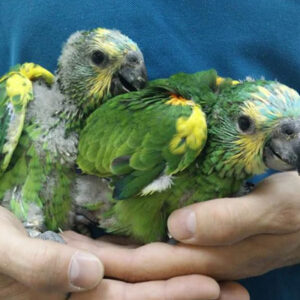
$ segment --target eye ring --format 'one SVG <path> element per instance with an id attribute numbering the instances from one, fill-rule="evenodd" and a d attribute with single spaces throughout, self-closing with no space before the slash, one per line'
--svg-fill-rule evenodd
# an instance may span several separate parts
<path id="1" fill-rule="evenodd" d="M 105 55 L 102 51 L 98 50 L 97 50 L 92 53 L 91 58 L 92 62 L 96 65 L 101 65 L 105 60 Z"/>
<path id="2" fill-rule="evenodd" d="M 238 117 L 237 122 L 237 126 L 240 132 L 242 133 L 251 134 L 255 132 L 255 126 L 254 122 L 249 116 L 245 115 L 242 115 Z"/>

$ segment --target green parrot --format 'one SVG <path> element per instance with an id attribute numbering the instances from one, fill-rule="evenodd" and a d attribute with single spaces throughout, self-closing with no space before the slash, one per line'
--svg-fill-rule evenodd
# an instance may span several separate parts
<path id="1" fill-rule="evenodd" d="M 143 87 L 147 79 L 143 56 L 137 45 L 131 40 L 118 31 L 100 28 L 89 31 L 79 31 L 70 36 L 63 49 L 59 59 L 56 77 L 41 67 L 32 63 L 18 65 L 0 79 L 0 200 L 2 205 L 8 208 L 21 220 L 31 236 L 36 236 L 47 229 L 55 231 L 61 228 L 70 227 L 72 223 L 72 197 L 73 183 L 76 176 L 76 165 L 78 138 L 78 134 L 86 119 L 93 110 L 109 97 L 130 91 L 135 91 Z M 41 80 L 46 82 L 50 87 L 40 82 Z"/>
<path id="2" fill-rule="evenodd" d="M 92 213 L 102 228 L 111 233 L 128 236 L 144 243 L 167 239 L 167 219 L 171 212 L 186 205 L 215 198 L 231 196 L 238 193 L 246 179 L 256 174 L 262 173 L 268 168 L 284 170 L 300 169 L 300 96 L 296 91 L 278 82 L 262 80 L 249 80 L 238 82 L 220 78 L 214 70 L 192 74 L 180 73 L 169 78 L 153 81 L 145 89 L 115 97 L 92 113 L 80 135 L 79 146 L 78 165 L 84 173 L 109 178 L 113 191 L 111 199 L 95 199 L 95 208 L 98 200 L 99 207 Z M 89 192 L 85 190 L 85 195 L 79 197 L 89 199 Z M 88 190 L 93 193 L 92 183 Z"/>

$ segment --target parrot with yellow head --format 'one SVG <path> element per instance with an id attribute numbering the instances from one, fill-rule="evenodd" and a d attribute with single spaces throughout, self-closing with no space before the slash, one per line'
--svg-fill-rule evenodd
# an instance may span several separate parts
<path id="1" fill-rule="evenodd" d="M 167 239 L 167 220 L 172 211 L 193 203 L 237 194 L 247 179 L 270 168 L 281 171 L 300 169 L 300 96 L 296 91 L 276 81 L 258 80 L 234 81 L 219 77 L 214 70 L 191 74 L 179 73 L 167 79 L 155 80 L 142 90 L 118 96 L 104 104 L 92 113 L 80 135 L 78 165 L 87 174 L 110 178 L 112 189 L 112 197 L 103 203 L 100 196 L 95 203 L 93 214 L 99 225 L 108 232 L 132 237 L 143 243 Z M 87 192 L 78 194 L 79 197 L 88 199 L 93 191 L 92 184 Z"/>

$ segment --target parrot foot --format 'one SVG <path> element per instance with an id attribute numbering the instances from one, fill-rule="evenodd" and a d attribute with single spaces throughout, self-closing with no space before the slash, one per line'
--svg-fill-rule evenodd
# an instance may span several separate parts
<path id="1" fill-rule="evenodd" d="M 88 225 L 83 224 L 79 224 L 77 218 L 76 221 L 77 223 L 75 227 L 74 225 L 74 230 L 79 233 L 86 236 L 91 237 L 91 232 L 88 226 Z"/>
<path id="2" fill-rule="evenodd" d="M 178 244 L 178 241 L 174 239 L 170 233 L 168 231 L 166 242 L 167 244 L 174 245 Z"/>
<path id="3" fill-rule="evenodd" d="M 92 228 L 94 227 L 98 227 L 98 222 L 96 217 L 92 213 L 81 207 L 76 207 L 76 212 L 74 222 L 74 229 L 81 234 L 91 237 L 92 237 Z"/>
<path id="4" fill-rule="evenodd" d="M 177 245 L 178 243 L 178 241 L 173 238 L 171 238 L 167 240 L 167 244 L 173 245 Z"/>
<path id="5" fill-rule="evenodd" d="M 62 244 L 66 244 L 66 242 L 64 240 L 59 234 L 52 231 L 45 231 L 47 232 L 39 233 L 36 237 L 36 238 L 44 240 L 49 240 L 57 242 Z"/>
<path id="6" fill-rule="evenodd" d="M 238 192 L 231 196 L 234 197 L 239 197 L 244 196 L 252 192 L 255 187 L 255 184 L 248 182 L 244 182 L 241 186 Z"/>
<path id="7" fill-rule="evenodd" d="M 48 231 L 40 232 L 44 230 L 43 229 L 35 227 L 27 226 L 25 226 L 29 224 L 24 224 L 24 226 L 30 238 L 36 238 L 44 240 L 51 240 L 59 243 L 66 244 L 66 243 L 63 239 L 59 234 L 52 231 Z"/>

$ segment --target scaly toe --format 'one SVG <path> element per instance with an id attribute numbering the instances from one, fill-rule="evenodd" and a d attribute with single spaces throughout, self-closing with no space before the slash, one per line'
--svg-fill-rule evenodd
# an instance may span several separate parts
<path id="1" fill-rule="evenodd" d="M 66 244 L 66 243 L 62 237 L 58 234 L 52 231 L 48 231 L 41 233 L 36 237 L 43 240 L 51 240 L 62 244 Z"/>

